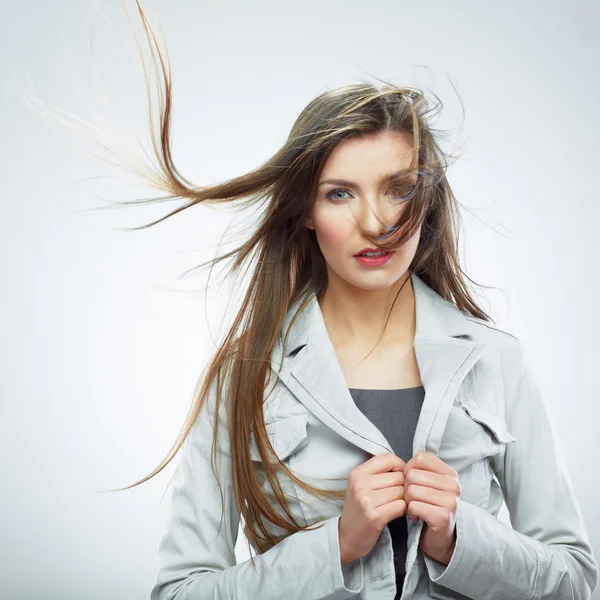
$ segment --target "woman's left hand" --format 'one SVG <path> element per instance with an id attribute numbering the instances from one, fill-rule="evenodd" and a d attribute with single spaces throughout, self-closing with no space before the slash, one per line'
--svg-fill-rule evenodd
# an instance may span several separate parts
<path id="1" fill-rule="evenodd" d="M 413 522 L 422 518 L 424 523 L 420 538 L 419 546 L 428 556 L 445 565 L 449 563 L 454 551 L 456 536 L 456 511 L 461 492 L 456 471 L 431 453 L 419 452 L 407 462 L 404 468 L 405 480 L 404 499 L 407 505 L 406 512 Z"/>

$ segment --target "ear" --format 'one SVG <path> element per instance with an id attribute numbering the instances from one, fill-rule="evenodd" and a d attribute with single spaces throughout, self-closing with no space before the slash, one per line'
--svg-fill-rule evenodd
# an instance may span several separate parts
<path id="1" fill-rule="evenodd" d="M 314 229 L 314 225 L 312 220 L 313 219 L 309 217 L 305 222 L 304 225 L 309 229 Z"/>

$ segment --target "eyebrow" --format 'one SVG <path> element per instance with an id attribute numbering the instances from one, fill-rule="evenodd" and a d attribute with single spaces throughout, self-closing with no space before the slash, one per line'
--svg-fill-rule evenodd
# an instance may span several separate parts
<path id="1" fill-rule="evenodd" d="M 339 179 L 326 179 L 328 180 L 321 181 L 318 185 L 320 186 L 324 184 L 343 185 L 341 186 L 354 187 L 360 189 L 359 185 L 353 182 L 347 180 Z M 381 180 L 382 183 L 386 183 L 401 177 L 406 174 L 410 172 L 410 169 L 401 169 L 398 171 L 384 176 Z"/>

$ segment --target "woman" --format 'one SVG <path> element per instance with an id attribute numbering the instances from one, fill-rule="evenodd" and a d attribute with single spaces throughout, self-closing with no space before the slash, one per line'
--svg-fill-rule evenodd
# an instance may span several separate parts
<path id="1" fill-rule="evenodd" d="M 445 174 L 446 159 L 426 118 L 430 109 L 421 91 L 393 86 L 349 85 L 320 94 L 300 113 L 284 146 L 260 168 L 219 185 L 196 187 L 178 173 L 170 154 L 171 81 L 164 62 L 154 62 L 164 75 L 159 141 L 154 140 L 161 172 L 147 181 L 186 203 L 146 228 L 193 205 L 241 202 L 241 207 L 260 202 L 266 208 L 256 229 L 244 245 L 212 262 L 235 256 L 233 271 L 247 263 L 254 271 L 238 315 L 201 379 L 182 432 L 165 461 L 138 485 L 160 472 L 182 447 L 181 463 L 171 501 L 171 514 L 160 548 L 160 566 L 151 600 L 407 598 L 544 599 L 588 599 L 597 582 L 597 566 L 559 446 L 523 346 L 516 337 L 495 327 L 468 291 L 458 257 L 458 206 Z M 256 556 L 236 565 L 234 548 L 240 521 Z M 504 498 L 510 512 L 512 528 L 496 518 Z M 157 40 L 144 19 L 148 39 Z M 368 258 L 368 249 L 384 255 Z"/>
<path id="2" fill-rule="evenodd" d="M 293 223 L 278 224 L 266 240 L 287 231 L 288 246 L 270 244 L 270 275 L 254 281 L 267 297 L 255 300 L 249 332 L 237 347 L 252 361 L 239 362 L 220 422 L 216 423 L 215 388 L 207 398 L 211 409 L 200 413 L 184 445 L 179 480 L 173 492 L 171 518 L 160 548 L 160 568 L 151 600 L 219 598 L 479 598 L 589 598 L 597 579 L 597 567 L 559 448 L 555 444 L 545 406 L 518 338 L 491 326 L 463 295 L 449 228 L 450 194 L 440 175 L 432 185 L 417 181 L 411 166 L 414 132 L 408 125 L 411 109 L 402 92 L 357 86 L 334 91 L 305 111 L 304 120 L 320 131 L 319 110 L 335 116 L 349 105 L 359 104 L 333 131 L 344 131 L 315 171 L 303 175 L 315 185 L 307 211 L 285 204 L 285 187 L 269 219 L 278 221 L 281 212 L 299 210 L 304 229 L 298 230 Z M 260 362 L 250 347 L 252 334 L 268 346 L 269 317 L 286 282 L 275 266 L 297 274 L 302 288 L 289 307 L 271 351 L 268 378 L 274 389 L 255 405 L 249 365 Z M 418 198 L 429 206 L 413 234 L 380 261 L 358 256 L 381 229 L 381 219 L 391 224 L 421 207 Z M 241 513 L 258 555 L 256 570 L 250 560 L 236 565 L 234 550 Z M 299 479 L 272 474 L 264 436 L 248 432 L 264 427 L 278 460 Z M 343 493 L 336 503 L 313 493 L 305 485 L 338 480 L 329 490 Z M 286 267 L 286 255 L 294 256 L 293 239 L 307 239 L 306 259 L 293 268 Z M 214 450 L 221 468 L 214 474 L 208 441 L 221 426 L 223 437 Z M 505 497 L 514 530 L 496 518 Z M 462 310 L 440 294 L 449 288 L 461 299 Z M 235 485 L 240 485 L 248 507 L 236 506 Z M 294 528 L 284 520 L 282 493 L 287 502 Z M 396 120 L 404 102 L 407 120 Z M 251 537 L 255 526 L 267 539 Z M 348 136 L 348 122 L 360 130 Z M 240 464 L 229 462 L 238 451 Z M 318 522 L 321 528 L 301 529 Z"/>

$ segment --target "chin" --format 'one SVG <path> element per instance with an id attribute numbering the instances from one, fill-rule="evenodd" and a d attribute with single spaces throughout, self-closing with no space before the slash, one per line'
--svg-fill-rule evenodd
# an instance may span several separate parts
<path id="1" fill-rule="evenodd" d="M 370 281 L 365 281 L 366 278 L 357 278 L 353 277 L 352 280 L 348 280 L 348 282 L 355 287 L 367 291 L 373 291 L 384 290 L 390 288 L 399 278 L 394 278 L 390 279 L 388 278 L 377 281 L 374 280 Z"/>

